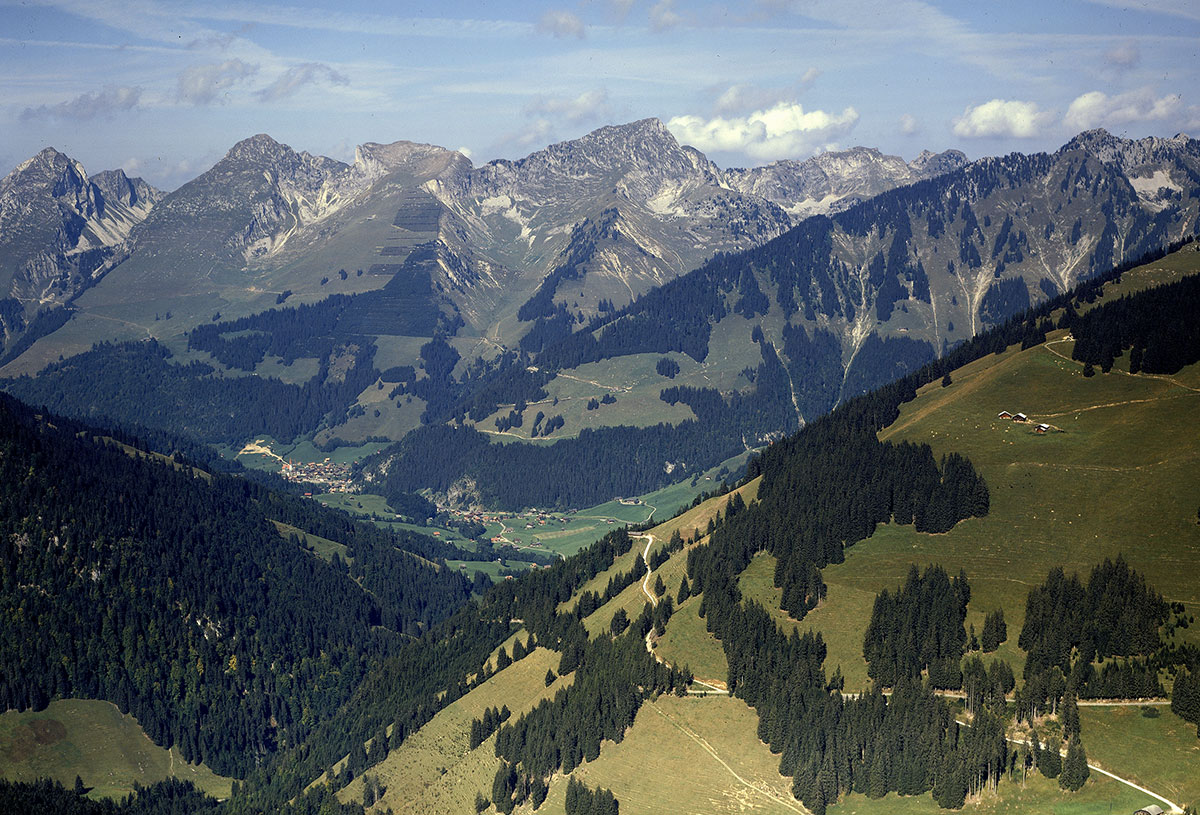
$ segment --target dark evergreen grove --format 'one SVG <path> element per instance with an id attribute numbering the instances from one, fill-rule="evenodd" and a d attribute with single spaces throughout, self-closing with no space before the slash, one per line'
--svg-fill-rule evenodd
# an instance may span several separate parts
<path id="1" fill-rule="evenodd" d="M 405 633 L 418 633 L 468 602 L 472 586 L 458 574 L 425 565 L 400 546 L 406 541 L 361 526 L 345 538 L 354 559 L 349 571 L 327 563 L 280 536 L 268 518 L 325 518 L 323 510 L 232 477 L 196 473 L 190 467 L 131 453 L 71 421 L 34 412 L 8 397 L 0 397 L 0 613 L 7 622 L 0 634 L 0 706 L 41 710 L 53 696 L 106 698 L 132 714 L 159 745 L 177 745 L 184 757 L 239 776 L 276 751 L 296 745 L 354 692 L 371 667 L 399 649 Z M 345 521 L 326 519 L 319 527 L 333 535 Z"/>
<path id="2" fill-rule="evenodd" d="M 965 573 L 951 580 L 940 566 L 931 566 L 921 575 L 913 565 L 904 584 L 894 595 L 885 589 L 876 596 L 874 607 L 864 638 L 863 653 L 868 665 L 868 676 L 882 687 L 891 687 L 902 678 L 915 679 L 927 671 L 933 687 L 958 689 L 963 681 L 959 666 L 967 641 L 964 623 L 970 591 Z"/>
<path id="3" fill-rule="evenodd" d="M 572 776 L 569 780 L 566 795 L 565 808 L 567 815 L 619 815 L 619 802 L 610 790 L 598 788 L 593 791 Z"/>
<path id="4" fill-rule="evenodd" d="M 1073 358 L 1100 368 L 1104 373 L 1110 370 L 1116 358 L 1129 351 L 1131 373 L 1174 374 L 1184 366 L 1200 361 L 1200 325 L 1194 317 L 1200 309 L 1200 276 L 1191 276 L 1176 282 L 1103 304 L 1070 321 L 1069 327 L 1075 339 Z"/>
<path id="5" fill-rule="evenodd" d="M 1164 696 L 1164 691 L 1158 679 L 1158 661 L 1150 659 L 1162 646 L 1159 628 L 1168 621 L 1170 606 L 1119 556 L 1115 562 L 1107 559 L 1093 569 L 1085 586 L 1076 575 L 1066 576 L 1060 566 L 1051 570 L 1044 584 L 1030 591 L 1026 605 L 1026 618 L 1017 644 L 1028 653 L 1025 669 L 1026 682 L 1018 699 L 1019 714 L 1030 717 L 1036 712 L 1056 709 L 1062 696 L 1068 690 L 1082 698 L 1140 698 Z M 1098 673 L 1092 663 L 1116 657 L 1121 659 L 1107 662 Z"/>
<path id="6" fill-rule="evenodd" d="M 5 382 L 5 389 L 27 403 L 42 406 L 58 414 L 93 422 L 162 429 L 212 442 L 239 442 L 258 433 L 289 440 L 320 426 L 330 414 L 342 415 L 358 395 L 378 378 L 373 366 L 374 345 L 369 342 L 349 343 L 321 360 L 319 373 L 303 385 L 293 385 L 268 377 L 217 377 L 212 366 L 196 361 L 183 366 L 170 361 L 170 351 L 153 340 L 115 345 L 100 343 L 90 351 L 49 366 L 35 378 L 23 377 Z M 333 358 L 351 361 L 348 369 L 331 375 L 330 364 Z"/>
<path id="7" fill-rule="evenodd" d="M 169 778 L 149 786 L 136 788 L 133 793 L 120 800 L 93 800 L 50 780 L 44 779 L 32 782 L 16 782 L 0 779 L 0 813 L 53 813 L 57 815 L 216 815 L 228 811 L 228 807 L 215 799 L 198 791 L 190 782 Z M 281 802 L 271 810 L 279 815 L 362 815 L 363 807 L 358 803 L 342 804 L 325 787 L 318 787 L 292 802 Z"/>
<path id="8" fill-rule="evenodd" d="M 793 793 L 817 814 L 851 790 L 879 797 L 891 790 L 910 795 L 930 791 L 943 806 L 960 806 L 966 795 L 995 784 L 1007 770 L 1009 756 L 1002 723 L 981 709 L 972 728 L 960 728 L 929 685 L 908 677 L 914 672 L 893 655 L 894 695 L 884 698 L 878 687 L 857 699 L 830 692 L 836 682 L 824 674 L 825 645 L 819 635 L 784 634 L 761 605 L 743 600 L 736 580 L 756 552 L 767 551 L 776 556 L 785 597 L 795 597 L 788 609 L 797 618 L 819 602 L 823 589 L 819 568 L 843 559 L 844 548 L 871 535 L 877 523 L 892 521 L 932 532 L 946 531 L 961 519 L 986 514 L 989 504 L 987 488 L 966 459 L 950 455 L 938 465 L 927 446 L 881 444 L 875 435 L 909 393 L 903 385 L 854 400 L 752 459 L 746 478 L 762 475 L 758 501 L 747 507 L 731 504 L 708 545 L 688 551 L 688 575 L 692 593 L 703 592 L 701 611 L 709 631 L 721 641 L 729 666 L 728 687 L 758 711 L 760 736 L 780 757 L 780 772 L 793 778 Z M 962 612 L 969 595 L 964 577 L 952 582 L 939 569 L 915 576 L 899 602 L 884 601 L 877 629 L 915 611 L 918 598 L 938 604 L 924 629 L 912 633 L 915 640 L 931 629 L 949 637 L 950 644 L 932 646 L 922 667 L 963 649 Z"/>

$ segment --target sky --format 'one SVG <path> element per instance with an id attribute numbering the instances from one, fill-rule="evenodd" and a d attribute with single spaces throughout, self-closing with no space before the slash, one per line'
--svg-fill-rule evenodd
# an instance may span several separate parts
<path id="1" fill-rule="evenodd" d="M 496 158 L 516 158 L 602 126 L 657 116 L 681 142 L 696 146 L 722 167 L 750 166 L 863 144 L 911 160 L 922 150 L 960 149 L 970 157 L 1056 149 L 1081 130 L 1102 127 L 1124 137 L 1200 135 L 1200 1 L 1185 0 L 975 0 L 968 2 L 833 0 L 761 0 L 739 4 L 678 0 L 579 0 L 572 2 L 337 2 L 259 3 L 230 0 L 0 0 L 0 176 L 49 145 L 81 161 L 89 173 L 118 167 L 171 190 L 207 169 L 241 139 L 263 132 L 297 149 L 350 162 L 357 143 L 408 140 L 463 150 L 477 165 Z"/>

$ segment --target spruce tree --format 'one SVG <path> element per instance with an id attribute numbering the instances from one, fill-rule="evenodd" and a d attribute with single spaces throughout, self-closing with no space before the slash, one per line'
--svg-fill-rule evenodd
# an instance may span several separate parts
<path id="1" fill-rule="evenodd" d="M 1069 741 L 1066 758 L 1062 765 L 1062 770 L 1059 780 L 1059 784 L 1062 789 L 1070 791 L 1076 791 L 1082 787 L 1090 775 L 1090 771 L 1087 765 L 1086 754 L 1077 734 Z"/>
<path id="2" fill-rule="evenodd" d="M 986 653 L 994 652 L 1001 644 L 1007 640 L 1007 630 L 1002 608 L 986 615 L 980 641 L 981 649 Z"/>
<path id="3" fill-rule="evenodd" d="M 1054 779 L 1058 777 L 1062 769 L 1062 760 L 1057 743 L 1052 741 L 1041 750 L 1038 757 L 1038 769 L 1047 778 Z"/>
<path id="4" fill-rule="evenodd" d="M 1064 695 L 1059 711 L 1059 718 L 1062 725 L 1064 737 L 1069 740 L 1079 736 L 1081 732 L 1080 718 L 1075 693 L 1068 689 Z"/>

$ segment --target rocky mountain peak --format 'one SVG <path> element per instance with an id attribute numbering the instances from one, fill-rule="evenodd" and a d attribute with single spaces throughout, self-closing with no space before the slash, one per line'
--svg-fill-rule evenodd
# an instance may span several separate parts
<path id="1" fill-rule="evenodd" d="M 463 170 L 469 170 L 472 166 L 470 160 L 460 153 L 437 145 L 402 140 L 386 144 L 368 142 L 356 147 L 354 166 L 357 173 L 365 177 L 376 179 L 398 170 L 406 170 L 418 176 L 434 176 L 446 167 L 454 165 Z"/>
<path id="2" fill-rule="evenodd" d="M 803 161 L 781 160 L 763 167 L 727 170 L 724 177 L 730 188 L 760 196 L 783 207 L 793 216 L 802 217 L 839 211 L 865 199 L 890 189 L 955 170 L 967 163 L 966 155 L 953 149 L 940 154 L 925 151 L 910 164 L 898 156 L 885 154 L 876 148 L 858 146 L 839 151 L 828 151 Z"/>
<path id="3" fill-rule="evenodd" d="M 90 181 L 100 192 L 106 203 L 117 202 L 133 208 L 144 203 L 153 204 L 162 199 L 165 194 L 147 183 L 140 177 L 129 178 L 122 169 L 102 171 L 91 177 Z"/>
<path id="4" fill-rule="evenodd" d="M 950 149 L 940 153 L 924 150 L 908 165 L 925 178 L 947 173 L 965 166 L 969 162 L 966 154 L 958 150 Z"/>
<path id="5" fill-rule="evenodd" d="M 1094 129 L 1078 134 L 1060 149 L 1059 153 L 1077 150 L 1084 151 L 1103 163 L 1117 165 L 1126 171 L 1147 164 L 1172 160 L 1185 153 L 1200 158 L 1200 143 L 1182 133 L 1170 138 L 1150 137 L 1134 140 L 1117 137 L 1103 129 Z"/>
<path id="6" fill-rule="evenodd" d="M 266 159 L 276 158 L 290 153 L 294 155 L 294 151 L 288 146 L 281 143 L 263 132 L 237 142 L 226 154 L 225 159 L 257 162 Z"/>

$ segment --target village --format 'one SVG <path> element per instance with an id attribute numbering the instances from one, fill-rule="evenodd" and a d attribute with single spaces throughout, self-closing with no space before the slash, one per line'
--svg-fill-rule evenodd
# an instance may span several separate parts
<path id="1" fill-rule="evenodd" d="M 337 464 L 327 458 L 322 462 L 294 462 L 290 459 L 282 463 L 280 472 L 283 478 L 288 481 L 323 485 L 327 492 L 335 492 L 348 493 L 353 491 L 351 480 L 351 468 L 349 464 Z"/>

